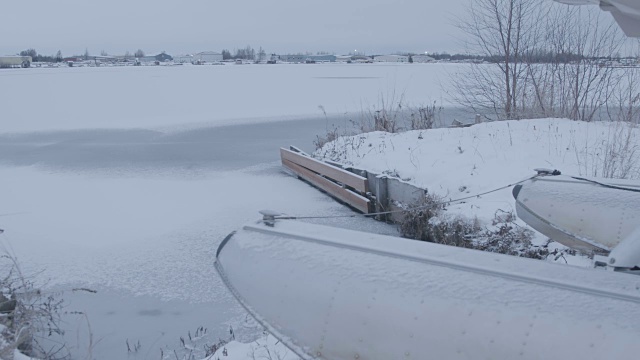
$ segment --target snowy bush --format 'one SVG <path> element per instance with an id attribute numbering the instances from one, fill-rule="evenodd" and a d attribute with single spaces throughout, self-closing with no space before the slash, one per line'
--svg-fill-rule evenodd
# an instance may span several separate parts
<path id="1" fill-rule="evenodd" d="M 517 225 L 515 216 L 513 212 L 497 211 L 491 225 L 483 226 L 477 218 L 470 218 L 460 215 L 449 215 L 443 209 L 443 202 L 441 197 L 430 195 L 425 197 L 422 203 L 412 207 L 418 210 L 408 210 L 400 224 L 400 232 L 403 237 L 446 245 L 454 246 L 517 256 L 540 259 L 544 259 L 549 255 L 549 251 L 544 247 L 533 247 L 531 241 L 534 235 L 532 230 Z"/>
<path id="2" fill-rule="evenodd" d="M 66 359 L 70 356 L 64 342 L 60 340 L 64 334 L 60 327 L 63 300 L 59 299 L 59 293 L 47 293 L 36 287 L 33 280 L 24 276 L 14 257 L 5 254 L 0 257 L 0 271 L 2 275 L 0 282 L 0 328 L 2 329 L 0 341 L 0 359 L 13 359 L 15 351 L 39 359 Z"/>
<path id="3" fill-rule="evenodd" d="M 533 247 L 531 241 L 534 235 L 532 230 L 517 225 L 516 221 L 516 217 L 514 213 L 497 210 L 491 225 L 486 227 L 474 241 L 474 248 L 480 250 L 530 258 L 543 259 L 550 253 L 545 247 Z"/>

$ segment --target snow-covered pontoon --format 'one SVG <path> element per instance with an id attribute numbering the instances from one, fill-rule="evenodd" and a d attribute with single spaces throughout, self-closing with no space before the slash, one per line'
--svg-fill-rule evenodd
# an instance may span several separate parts
<path id="1" fill-rule="evenodd" d="M 539 176 L 523 184 L 514 187 L 513 194 L 516 201 L 516 210 L 519 217 L 532 227 L 550 238 L 571 248 L 596 255 L 595 259 L 601 264 L 618 271 L 631 271 L 640 274 L 640 181 L 600 179 L 560 175 L 558 171 L 537 168 Z"/>
<path id="2" fill-rule="evenodd" d="M 634 37 L 640 37 L 640 3 L 636 0 L 554 0 L 561 3 L 576 5 L 599 5 L 602 10 L 610 12 L 616 21 L 627 36 Z"/>
<path id="3" fill-rule="evenodd" d="M 268 330 L 304 359 L 634 359 L 640 351 L 640 276 L 592 268 L 581 268 L 535 260 L 322 226 L 277 218 L 275 213 L 266 212 L 264 219 L 247 225 L 224 240 L 217 251 L 216 268 L 226 284 L 241 304 Z M 530 193 L 543 181 L 522 186 L 518 198 Z"/>

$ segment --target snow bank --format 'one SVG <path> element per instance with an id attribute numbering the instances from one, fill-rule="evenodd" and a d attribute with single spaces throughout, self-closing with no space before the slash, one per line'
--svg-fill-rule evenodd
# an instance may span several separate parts
<path id="1" fill-rule="evenodd" d="M 571 175 L 626 178 L 640 178 L 640 163 L 635 155 L 640 149 L 640 128 L 620 123 L 590 123 L 559 119 L 541 119 L 484 123 L 465 128 L 451 128 L 395 133 L 373 132 L 342 138 L 327 144 L 314 155 L 318 157 L 343 163 L 376 173 L 386 173 L 407 181 L 449 199 L 455 199 L 481 193 L 522 180 L 535 174 L 534 168 L 552 168 Z M 515 204 L 509 188 L 497 192 L 448 206 L 448 213 L 462 215 L 486 221 L 492 219 L 498 210 L 515 211 Z"/>
<path id="2" fill-rule="evenodd" d="M 19 350 L 15 349 L 14 352 L 13 356 L 13 360 L 36 360 L 21 353 Z"/>
<path id="3" fill-rule="evenodd" d="M 262 337 L 255 341 L 250 343 L 242 343 L 235 341 L 230 342 L 217 351 L 213 356 L 205 358 L 208 359 L 245 360 L 265 359 L 282 360 L 299 360 L 299 357 L 285 346 L 276 338 L 269 334 L 265 333 Z"/>

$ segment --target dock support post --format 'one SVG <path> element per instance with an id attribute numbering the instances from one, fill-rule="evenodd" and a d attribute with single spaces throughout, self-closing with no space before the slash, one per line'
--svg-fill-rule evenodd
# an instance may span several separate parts
<path id="1" fill-rule="evenodd" d="M 376 199 L 375 208 L 375 212 L 384 212 L 390 209 L 389 205 L 388 186 L 388 177 L 385 175 L 380 175 L 375 178 Z M 380 221 L 387 221 L 388 219 L 387 215 L 379 215 L 375 218 Z"/>

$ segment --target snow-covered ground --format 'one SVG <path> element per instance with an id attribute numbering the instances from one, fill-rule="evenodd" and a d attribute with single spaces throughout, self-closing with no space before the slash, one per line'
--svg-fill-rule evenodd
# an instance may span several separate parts
<path id="1" fill-rule="evenodd" d="M 276 338 L 268 333 L 264 333 L 263 336 L 252 342 L 244 343 L 236 341 L 231 341 L 215 352 L 211 359 L 242 360 L 264 359 L 271 360 L 299 360 L 299 357 L 285 346 Z"/>
<path id="2" fill-rule="evenodd" d="M 449 201 L 487 192 L 525 179 L 535 174 L 534 168 L 547 168 L 560 170 L 563 174 L 584 176 L 640 178 L 640 161 L 635 160 L 640 149 L 640 128 L 621 123 L 585 122 L 549 118 L 528 120 L 483 123 L 464 128 L 447 128 L 397 133 L 372 132 L 349 137 L 342 137 L 333 143 L 329 143 L 316 153 L 318 157 L 335 161 L 377 173 L 387 173 L 423 188 Z M 446 213 L 452 215 L 462 215 L 471 219 L 477 218 L 485 224 L 489 224 L 498 211 L 515 212 L 515 203 L 509 187 L 493 193 L 448 205 Z M 537 239 L 541 242 L 547 239 L 538 233 Z"/>

